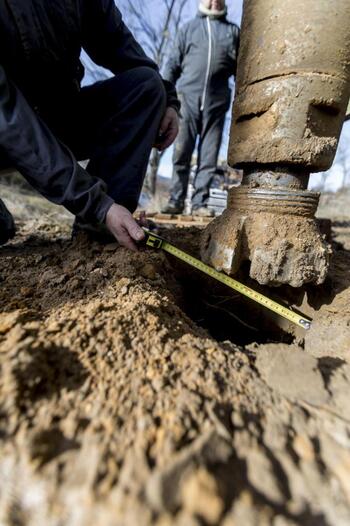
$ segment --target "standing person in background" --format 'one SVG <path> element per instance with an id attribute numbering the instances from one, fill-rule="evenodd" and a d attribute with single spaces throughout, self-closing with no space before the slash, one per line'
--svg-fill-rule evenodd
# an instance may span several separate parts
<path id="1" fill-rule="evenodd" d="M 183 212 L 190 174 L 191 161 L 198 136 L 199 138 L 197 171 L 194 183 L 194 194 L 192 200 L 192 213 L 203 216 L 212 215 L 207 206 L 211 181 L 216 173 L 217 163 L 225 120 L 225 116 L 230 104 L 231 96 L 228 80 L 236 71 L 240 29 L 226 20 L 227 11 L 224 0 L 201 0 L 197 17 L 188 23 L 180 30 L 173 50 L 164 72 L 164 78 L 174 84 L 176 83 L 182 105 L 179 135 L 174 149 L 172 186 L 168 204 L 161 212 L 171 214 L 179 214 Z"/>

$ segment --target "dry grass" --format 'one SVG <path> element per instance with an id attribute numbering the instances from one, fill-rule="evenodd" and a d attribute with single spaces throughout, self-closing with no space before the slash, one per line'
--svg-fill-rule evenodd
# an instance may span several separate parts
<path id="1" fill-rule="evenodd" d="M 317 213 L 318 217 L 329 218 L 337 218 L 350 219 L 350 189 L 343 189 L 335 193 L 325 193 L 321 196 L 319 208 Z"/>
<path id="2" fill-rule="evenodd" d="M 73 216 L 67 211 L 63 207 L 52 204 L 46 199 L 41 196 L 26 183 L 22 176 L 15 172 L 6 172 L 0 174 L 0 196 L 16 220 L 26 220 L 30 219 L 39 220 L 51 224 L 72 224 Z"/>

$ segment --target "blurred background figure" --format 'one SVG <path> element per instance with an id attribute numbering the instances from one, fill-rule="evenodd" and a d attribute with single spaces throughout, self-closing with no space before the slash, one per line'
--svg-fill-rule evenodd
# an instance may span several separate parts
<path id="1" fill-rule="evenodd" d="M 198 164 L 194 184 L 194 191 L 192 199 L 192 214 L 207 216 L 214 214 L 207 206 L 211 181 L 217 172 L 217 163 L 225 120 L 225 115 L 229 108 L 231 99 L 231 92 L 228 79 L 235 74 L 239 44 L 239 27 L 227 21 L 227 9 L 224 0 L 201 0 L 197 17 L 187 23 L 179 32 L 172 52 L 165 68 L 163 77 L 172 83 L 176 83 L 182 105 L 179 137 L 174 148 L 173 163 L 173 173 L 170 197 L 167 205 L 161 212 L 169 214 L 181 214 L 184 208 L 189 180 L 192 155 L 198 138 Z"/>

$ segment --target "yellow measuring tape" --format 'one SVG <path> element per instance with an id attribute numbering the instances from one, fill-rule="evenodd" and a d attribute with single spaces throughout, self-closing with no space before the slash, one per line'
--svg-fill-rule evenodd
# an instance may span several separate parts
<path id="1" fill-rule="evenodd" d="M 161 249 L 213 278 L 261 305 L 306 330 L 310 329 L 312 321 L 301 315 L 281 305 L 267 297 L 246 286 L 232 278 L 218 271 L 169 243 L 163 238 L 144 229 L 146 236 L 146 244 L 152 248 Z"/>

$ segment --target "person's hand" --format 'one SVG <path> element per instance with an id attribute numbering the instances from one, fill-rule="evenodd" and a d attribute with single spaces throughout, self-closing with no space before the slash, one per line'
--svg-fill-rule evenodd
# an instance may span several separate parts
<path id="1" fill-rule="evenodd" d="M 135 220 L 130 212 L 124 207 L 114 203 L 107 212 L 105 223 L 107 227 L 121 245 L 133 251 L 137 251 L 137 247 L 135 241 L 138 242 L 144 239 L 145 235 L 142 229 Z"/>
<path id="2" fill-rule="evenodd" d="M 179 128 L 179 118 L 178 114 L 174 108 L 168 107 L 162 120 L 157 140 L 155 146 L 159 151 L 163 151 L 171 145 L 175 140 L 178 134 Z"/>

